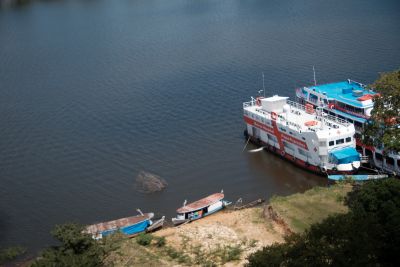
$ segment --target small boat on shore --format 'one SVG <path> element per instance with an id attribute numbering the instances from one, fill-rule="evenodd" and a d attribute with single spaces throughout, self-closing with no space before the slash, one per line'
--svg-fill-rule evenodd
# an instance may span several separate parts
<path id="1" fill-rule="evenodd" d="M 184 204 L 181 208 L 177 209 L 177 216 L 174 218 L 172 218 L 172 221 L 175 226 L 181 224 L 185 223 L 202 218 L 206 216 L 216 212 L 222 209 L 231 204 L 231 202 L 224 200 L 224 194 L 222 190 L 221 193 L 216 193 L 186 205 L 186 199 Z"/>
<path id="2" fill-rule="evenodd" d="M 94 239 L 100 239 L 110 234 L 114 233 L 118 231 L 130 237 L 132 237 L 142 232 L 150 232 L 162 227 L 165 220 L 165 216 L 164 216 L 153 223 L 152 219 L 155 213 L 142 213 L 139 209 L 138 211 L 140 214 L 136 216 L 127 217 L 114 220 L 91 225 L 87 226 L 84 232 L 91 234 Z"/>
<path id="3" fill-rule="evenodd" d="M 367 174 L 363 174 L 361 175 L 328 175 L 328 179 L 336 181 L 344 180 L 348 179 L 356 181 L 364 181 L 380 179 L 388 178 L 388 175 L 384 174 L 377 174 L 373 175 Z"/>

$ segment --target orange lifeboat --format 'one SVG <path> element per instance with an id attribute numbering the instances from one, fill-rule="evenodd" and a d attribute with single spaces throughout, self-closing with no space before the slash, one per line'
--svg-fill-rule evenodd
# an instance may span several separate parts
<path id="1" fill-rule="evenodd" d="M 319 122 L 312 120 L 314 121 L 309 121 L 305 122 L 305 126 L 309 126 L 308 127 L 312 126 L 316 126 L 318 123 Z"/>

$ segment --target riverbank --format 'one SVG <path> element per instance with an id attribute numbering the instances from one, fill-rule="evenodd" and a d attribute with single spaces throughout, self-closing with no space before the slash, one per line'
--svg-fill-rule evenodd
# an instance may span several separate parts
<path id="1" fill-rule="evenodd" d="M 144 246 L 138 244 L 137 239 L 128 239 L 120 241 L 119 248 L 107 257 L 105 264 L 112 264 L 116 266 L 134 266 L 138 265 L 155 266 L 181 266 L 190 265 L 213 266 L 217 265 L 232 266 L 242 266 L 250 254 L 266 246 L 284 241 L 284 236 L 294 232 L 302 232 L 312 224 L 321 221 L 328 216 L 335 213 L 347 213 L 347 208 L 344 204 L 345 197 L 351 190 L 351 185 L 342 183 L 327 188 L 316 187 L 301 194 L 296 194 L 285 197 L 272 197 L 268 204 L 241 210 L 226 210 L 197 221 L 177 227 L 163 229 L 153 234 L 154 238 L 150 245 Z"/>

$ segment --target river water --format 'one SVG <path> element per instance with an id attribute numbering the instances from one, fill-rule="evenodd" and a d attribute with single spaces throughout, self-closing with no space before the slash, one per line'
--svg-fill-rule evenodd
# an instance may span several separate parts
<path id="1" fill-rule="evenodd" d="M 31 4 L 21 7 L 0 10 L 0 246 L 22 245 L 33 251 L 54 243 L 49 232 L 55 224 L 71 221 L 87 224 L 136 214 L 136 208 L 172 216 L 185 199 L 190 201 L 224 189 L 227 198 L 234 201 L 241 197 L 248 201 L 261 197 L 268 198 L 275 194 L 289 194 L 303 191 L 315 185 L 326 185 L 326 179 L 299 169 L 266 152 L 254 153 L 242 152 L 245 142 L 243 135 L 242 103 L 262 89 L 262 72 L 264 72 L 266 95 L 277 94 L 294 97 L 294 87 L 312 84 L 314 65 L 318 82 L 331 82 L 350 78 L 366 83 L 372 82 L 380 72 L 398 69 L 400 60 L 400 9 L 398 1 L 376 1 L 220 0 L 160 0 L 146 1 L 66 0 Z M 158 174 L 170 183 L 165 191 L 148 195 L 135 192 L 134 182 L 137 175 L 142 170 Z"/>

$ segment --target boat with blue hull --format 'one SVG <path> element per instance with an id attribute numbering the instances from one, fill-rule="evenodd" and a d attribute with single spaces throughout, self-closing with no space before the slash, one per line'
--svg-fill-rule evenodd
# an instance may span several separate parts
<path id="1" fill-rule="evenodd" d="M 151 213 L 146 213 L 144 214 L 139 210 L 140 215 L 122 218 L 115 220 L 100 223 L 87 226 L 85 230 L 86 233 L 91 234 L 94 239 L 100 239 L 106 236 L 114 233 L 119 231 L 119 232 L 130 237 L 134 236 L 139 233 L 147 231 L 147 232 L 152 231 L 163 226 L 165 218 L 164 216 L 160 219 L 154 222 L 152 220 L 155 214 Z"/>
<path id="2" fill-rule="evenodd" d="M 185 199 L 184 205 L 181 208 L 177 209 L 177 216 L 172 219 L 173 225 L 177 225 L 193 221 L 204 217 L 212 214 L 221 210 L 227 206 L 231 204 L 231 202 L 224 200 L 224 195 L 222 190 L 221 193 L 216 193 L 194 202 L 187 204 Z"/>
<path id="3" fill-rule="evenodd" d="M 357 181 L 366 181 L 370 180 L 383 179 L 388 177 L 388 175 L 382 174 L 374 175 L 363 174 L 359 175 L 328 175 L 328 179 L 336 181 L 347 180 L 347 179 Z"/>

